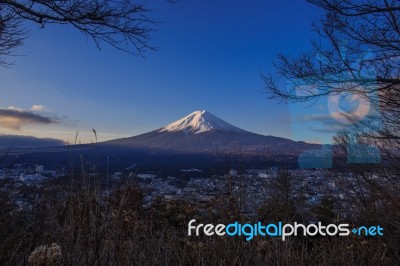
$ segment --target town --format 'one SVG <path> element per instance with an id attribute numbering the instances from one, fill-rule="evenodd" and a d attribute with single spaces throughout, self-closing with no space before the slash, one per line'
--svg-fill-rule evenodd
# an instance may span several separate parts
<path id="1" fill-rule="evenodd" d="M 277 186 L 286 186 L 285 191 L 291 199 L 298 202 L 302 201 L 306 212 L 314 206 L 320 204 L 324 197 L 336 201 L 335 210 L 342 218 L 346 218 L 349 207 L 345 198 L 358 196 L 356 190 L 350 188 L 355 186 L 355 180 L 350 173 L 333 173 L 325 169 L 308 169 L 286 170 L 286 179 L 282 179 L 282 173 L 276 168 L 272 167 L 268 169 L 251 169 L 243 171 L 232 169 L 224 175 L 209 175 L 205 173 L 201 177 L 202 169 L 181 169 L 186 177 L 163 176 L 157 175 L 150 171 L 139 173 L 134 173 L 132 168 L 127 168 L 120 172 L 114 172 L 107 181 L 108 187 L 102 189 L 104 195 L 109 194 L 115 187 L 117 183 L 132 181 L 138 186 L 143 193 L 143 208 L 149 208 L 155 200 L 161 199 L 168 201 L 186 201 L 198 205 L 205 204 L 219 198 L 232 196 L 236 198 L 241 212 L 249 216 L 256 216 L 259 208 L 263 203 L 277 192 Z M 31 197 L 27 197 L 27 190 L 34 194 L 35 188 L 39 188 L 48 182 L 69 177 L 65 169 L 60 170 L 48 169 L 43 165 L 29 164 L 16 164 L 12 167 L 0 170 L 0 179 L 5 184 L 1 187 L 1 191 L 12 191 L 12 199 L 19 210 L 30 210 L 32 206 Z M 88 175 L 102 179 L 107 178 L 99 173 L 88 173 Z M 196 177 L 190 177 L 192 173 L 196 173 Z M 343 179 L 347 182 L 339 182 Z M 342 193 L 347 190 L 347 194 Z"/>

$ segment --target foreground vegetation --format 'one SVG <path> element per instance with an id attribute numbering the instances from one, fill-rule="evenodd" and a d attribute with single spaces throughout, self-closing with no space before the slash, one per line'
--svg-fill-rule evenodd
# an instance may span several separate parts
<path id="1" fill-rule="evenodd" d="M 352 235 L 348 237 L 292 237 L 283 242 L 280 238 L 255 237 L 251 242 L 239 237 L 223 237 L 187 236 L 187 222 L 192 219 L 209 223 L 258 220 L 265 221 L 266 216 L 272 219 L 281 219 L 285 222 L 299 221 L 300 216 L 295 213 L 294 203 L 284 197 L 271 199 L 260 210 L 259 217 L 248 217 L 237 210 L 237 199 L 228 194 L 210 203 L 195 206 L 183 201 L 165 201 L 160 199 L 149 208 L 142 208 L 142 194 L 137 185 L 129 181 L 122 182 L 110 193 L 99 189 L 96 179 L 71 177 L 70 179 L 47 185 L 30 192 L 34 205 L 31 212 L 16 211 L 12 203 L 10 191 L 2 191 L 0 206 L 0 262 L 5 265 L 24 265 L 28 264 L 47 265 L 244 265 L 395 265 L 400 263 L 398 231 L 388 229 L 384 237 L 359 237 Z M 360 209 L 354 219 L 354 223 L 367 224 L 378 223 L 390 229 L 390 221 L 376 211 L 374 216 L 370 209 Z M 319 207 L 317 212 L 321 220 L 334 217 L 328 204 Z M 277 191 L 282 191 L 278 186 Z M 274 217 L 277 213 L 280 217 Z"/>

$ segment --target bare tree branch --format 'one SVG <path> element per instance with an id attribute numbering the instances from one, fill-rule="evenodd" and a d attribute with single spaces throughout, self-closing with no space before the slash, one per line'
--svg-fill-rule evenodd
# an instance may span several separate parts
<path id="1" fill-rule="evenodd" d="M 137 3 L 129 0 L 93 0 L 89 1 L 83 0 L 28 0 L 24 1 L 10 0 L 0 0 L 0 65 L 7 65 L 6 58 L 13 54 L 15 48 L 21 45 L 27 33 L 22 23 L 24 21 L 31 21 L 44 27 L 48 24 L 69 24 L 90 37 L 95 43 L 100 50 L 101 43 L 104 42 L 122 51 L 143 56 L 144 51 L 156 49 L 148 44 L 150 38 L 149 34 L 154 30 L 155 21 L 148 16 L 150 10 L 146 8 L 144 4 Z"/>
<path id="2" fill-rule="evenodd" d="M 365 185 L 371 205 L 378 205 L 385 210 L 390 210 L 391 223 L 397 226 L 400 215 L 399 193 L 400 187 L 400 1 L 393 0 L 309 0 L 309 2 L 323 9 L 323 14 L 321 18 L 313 23 L 313 28 L 317 36 L 317 40 L 312 42 L 313 47 L 311 51 L 296 57 L 290 57 L 283 55 L 279 55 L 275 64 L 276 73 L 262 74 L 268 96 L 275 99 L 280 99 L 291 102 L 303 102 L 312 101 L 324 96 L 346 93 L 366 99 L 370 104 L 372 110 L 362 121 L 350 111 L 344 111 L 343 115 L 352 122 L 352 127 L 338 133 L 335 139 L 335 147 L 341 147 L 340 154 L 348 157 L 366 156 L 374 154 L 376 150 L 370 148 L 378 148 L 382 159 L 381 163 L 376 165 L 369 165 L 357 164 L 349 165 L 354 171 L 354 177 Z M 367 208 L 367 199 L 363 197 L 365 208 Z M 285 86 L 288 80 L 292 86 Z"/>

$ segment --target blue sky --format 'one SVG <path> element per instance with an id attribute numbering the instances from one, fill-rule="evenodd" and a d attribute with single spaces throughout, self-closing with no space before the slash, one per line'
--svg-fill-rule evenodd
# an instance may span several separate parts
<path id="1" fill-rule="evenodd" d="M 0 68 L 0 108 L 7 109 L 11 108 L 29 111 L 36 104 L 33 112 L 52 117 L 58 123 L 26 124 L 0 128 L 0 133 L 59 138 L 72 141 L 75 136 L 75 131 L 79 130 L 82 143 L 92 140 L 91 128 L 95 128 L 99 134 L 99 140 L 136 135 L 158 128 L 194 111 L 205 109 L 228 122 L 244 129 L 262 134 L 309 140 L 315 139 L 316 131 L 297 136 L 291 132 L 290 113 L 287 105 L 268 100 L 262 92 L 264 86 L 259 73 L 272 71 L 272 62 L 278 53 L 295 55 L 310 48 L 311 28 L 311 19 L 318 17 L 319 10 L 304 1 L 264 1 L 260 0 L 250 1 L 191 1 L 183 0 L 175 4 L 157 0 L 147 4 L 153 11 L 150 15 L 159 21 L 150 43 L 159 49 L 155 52 L 146 52 L 146 59 L 121 52 L 103 44 L 100 52 L 95 44 L 83 34 L 69 26 L 49 26 L 41 30 L 37 25 L 29 24 L 30 36 L 17 52 L 20 56 L 15 58 L 16 64 L 10 68 Z"/>

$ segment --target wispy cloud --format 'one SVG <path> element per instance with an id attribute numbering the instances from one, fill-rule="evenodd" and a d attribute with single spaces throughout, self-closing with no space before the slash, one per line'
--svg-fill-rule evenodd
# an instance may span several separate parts
<path id="1" fill-rule="evenodd" d="M 23 109 L 15 107 L 16 106 L 10 106 L 6 109 L 10 110 L 23 111 Z"/>
<path id="2" fill-rule="evenodd" d="M 30 109 L 30 110 L 35 112 L 39 112 L 47 110 L 47 108 L 45 106 L 41 105 L 33 105 Z"/>
<path id="3" fill-rule="evenodd" d="M 40 124 L 46 125 L 47 124 L 52 124 L 60 122 L 57 118 L 43 115 L 35 113 L 30 110 L 24 110 L 12 106 L 6 109 L 0 108 L 0 127 L 16 130 L 20 130 L 23 126 L 27 125 Z"/>
<path id="4" fill-rule="evenodd" d="M 308 115 L 305 115 L 298 118 L 300 119 L 297 119 L 301 122 L 310 121 L 322 121 L 320 122 L 332 121 L 332 116 L 329 114 L 312 114 Z"/>
<path id="5" fill-rule="evenodd" d="M 315 132 L 324 133 L 334 134 L 339 132 L 347 128 L 349 126 L 347 125 L 339 122 L 333 118 L 331 114 L 309 114 L 311 115 L 306 115 L 298 117 L 297 121 L 301 123 L 308 123 L 308 129 Z"/>
<path id="6" fill-rule="evenodd" d="M 322 127 L 316 128 L 312 128 L 311 130 L 316 132 L 327 133 L 331 133 L 335 134 L 346 129 L 346 126 L 338 124 L 332 124 L 330 125 L 326 125 Z"/>

